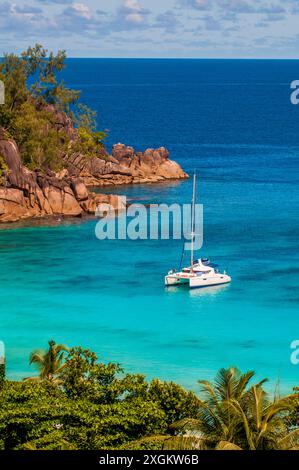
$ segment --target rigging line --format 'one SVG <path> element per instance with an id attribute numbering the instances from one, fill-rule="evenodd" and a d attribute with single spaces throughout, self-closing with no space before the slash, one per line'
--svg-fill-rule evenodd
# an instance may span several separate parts
<path id="1" fill-rule="evenodd" d="M 195 233 L 194 235 L 195 227 L 195 208 L 196 188 L 196 174 L 194 170 L 193 182 L 193 186 L 192 203 L 192 208 L 191 227 L 191 261 L 191 272 L 193 272 L 194 256 L 194 239 Z"/>
<path id="2" fill-rule="evenodd" d="M 185 242 L 183 242 L 183 245 L 181 257 L 179 268 L 179 271 L 181 271 L 184 257 L 185 253 Z"/>

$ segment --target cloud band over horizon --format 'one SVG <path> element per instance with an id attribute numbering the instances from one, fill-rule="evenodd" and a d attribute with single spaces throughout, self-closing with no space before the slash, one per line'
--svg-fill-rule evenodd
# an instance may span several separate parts
<path id="1" fill-rule="evenodd" d="M 297 58 L 299 41 L 299 0 L 293 0 L 247 0 L 76 0 L 21 0 L 13 2 L 0 0 L 0 44 L 1 54 L 12 51 L 18 53 L 29 45 L 39 42 L 49 49 L 65 48 L 69 56 L 76 57 L 146 57 L 259 58 Z"/>

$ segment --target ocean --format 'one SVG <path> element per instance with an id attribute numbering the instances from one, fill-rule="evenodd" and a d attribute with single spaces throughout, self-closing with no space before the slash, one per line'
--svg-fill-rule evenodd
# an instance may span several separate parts
<path id="1" fill-rule="evenodd" d="M 110 150 L 113 143 L 122 142 L 139 150 L 163 145 L 169 149 L 171 156 L 190 174 L 196 171 L 198 178 L 198 201 L 204 205 L 204 242 L 201 254 L 220 264 L 233 278 L 231 285 L 208 290 L 164 289 L 164 276 L 169 269 L 179 264 L 182 246 L 179 240 L 98 240 L 95 236 L 96 221 L 92 219 L 26 223 L 3 228 L 0 232 L 0 339 L 5 342 L 8 376 L 14 380 L 36 373 L 27 361 L 33 349 L 46 347 L 50 339 L 72 346 L 81 345 L 96 351 L 101 360 L 119 362 L 129 371 L 175 381 L 193 390 L 198 390 L 197 379 L 212 379 L 219 368 L 234 365 L 245 371 L 254 369 L 258 379 L 268 377 L 270 390 L 277 388 L 284 392 L 299 384 L 299 366 L 291 364 L 291 342 L 299 338 L 299 253 L 298 249 L 299 227 L 298 211 L 299 197 L 299 108 L 290 103 L 290 82 L 299 78 L 298 60 L 227 60 L 69 59 L 64 78 L 67 85 L 83 91 L 80 99 L 97 110 L 99 128 L 110 130 L 107 145 Z M 158 203 L 185 203 L 191 201 L 192 179 L 186 181 L 109 189 L 104 190 L 126 195 L 129 200 Z"/>

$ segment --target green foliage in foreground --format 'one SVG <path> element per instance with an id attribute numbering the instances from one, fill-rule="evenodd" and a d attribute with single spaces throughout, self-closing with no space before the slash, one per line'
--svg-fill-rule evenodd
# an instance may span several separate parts
<path id="1" fill-rule="evenodd" d="M 0 449 L 55 450 L 81 449 L 86 450 L 113 449 L 135 450 L 214 449 L 228 450 L 257 449 L 299 449 L 298 413 L 299 397 L 296 393 L 288 396 L 271 400 L 263 388 L 264 381 L 250 385 L 254 372 L 243 374 L 234 368 L 220 370 L 213 383 L 201 381 L 201 398 L 172 382 L 165 382 L 155 379 L 148 383 L 141 374 L 126 374 L 118 364 L 99 362 L 95 354 L 80 347 L 70 349 L 51 341 L 48 350 L 33 351 L 29 361 L 38 368 L 39 376 L 20 382 L 5 381 L 0 391 Z"/>
<path id="2" fill-rule="evenodd" d="M 194 394 L 173 383 L 154 381 L 147 383 L 144 376 L 136 374 L 125 374 L 117 363 L 99 363 L 95 354 L 81 348 L 74 348 L 68 351 L 65 362 L 61 364 L 61 353 L 67 349 L 50 341 L 48 351 L 34 351 L 31 356 L 31 362 L 37 366 L 40 373 L 39 380 L 27 379 L 22 382 L 5 382 L 0 394 L 0 449 L 96 449 L 117 448 L 147 437 L 166 434 L 171 422 L 186 418 L 197 413 L 199 401 Z M 162 444 L 159 439 L 156 444 L 150 444 L 151 448 L 161 448 Z M 138 448 L 141 444 L 135 443 L 133 448 Z"/>
<path id="3" fill-rule="evenodd" d="M 37 43 L 34 47 L 30 47 L 19 56 L 12 54 L 5 54 L 0 64 L 0 78 L 5 84 L 5 104 L 0 106 L 0 126 L 7 130 L 7 135 L 15 139 L 20 149 L 23 163 L 32 169 L 51 169 L 55 171 L 62 168 L 64 159 L 70 153 L 79 152 L 88 157 L 97 155 L 102 147 L 106 136 L 105 132 L 96 131 L 96 114 L 86 106 L 77 103 L 81 92 L 67 88 L 62 80 L 58 79 L 60 73 L 65 67 L 66 52 L 60 49 L 57 54 L 50 53 Z M 78 130 L 78 139 L 71 139 L 66 130 L 57 127 L 56 111 L 64 113 L 72 119 Z"/>

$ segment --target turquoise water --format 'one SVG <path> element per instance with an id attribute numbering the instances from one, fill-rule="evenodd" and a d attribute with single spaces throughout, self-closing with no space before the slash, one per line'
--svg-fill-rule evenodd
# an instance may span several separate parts
<path id="1" fill-rule="evenodd" d="M 84 89 L 84 74 L 77 78 L 77 63 L 71 63 L 67 82 L 83 89 L 83 96 L 88 101 L 90 85 L 86 82 L 97 76 L 99 111 L 104 107 L 107 111 L 102 117 L 105 126 L 113 128 L 112 142 L 122 140 L 139 148 L 159 144 L 168 146 L 177 160 L 190 172 L 196 169 L 199 181 L 199 199 L 204 205 L 204 243 L 202 255 L 209 256 L 225 268 L 234 279 L 231 285 L 219 288 L 194 290 L 163 288 L 163 275 L 180 261 L 181 243 L 175 240 L 99 241 L 95 236 L 95 220 L 56 221 L 7 227 L 0 232 L 0 315 L 1 337 L 6 345 L 9 377 L 18 378 L 34 373 L 28 365 L 28 357 L 33 348 L 45 346 L 50 338 L 71 345 L 83 345 L 96 351 L 101 359 L 118 361 L 129 370 L 176 381 L 196 390 L 196 381 L 201 378 L 212 378 L 219 367 L 235 365 L 245 370 L 254 369 L 259 377 L 268 376 L 273 389 L 278 381 L 282 390 L 288 390 L 299 382 L 299 369 L 290 363 L 290 342 L 299 337 L 298 305 L 299 301 L 298 205 L 299 149 L 296 139 L 295 107 L 289 106 L 287 85 L 289 77 L 296 78 L 296 66 L 280 62 L 268 65 L 261 61 L 250 74 L 239 61 L 233 61 L 234 79 L 239 86 L 223 86 L 224 102 L 217 106 L 217 98 L 206 93 L 208 80 L 212 79 L 211 62 L 219 77 L 229 77 L 228 65 L 220 61 L 185 61 L 186 73 L 183 77 L 184 61 L 157 61 L 156 65 L 161 87 L 156 86 L 157 75 L 148 75 L 148 61 L 126 61 L 129 76 L 114 76 L 117 61 L 87 61 L 95 74 L 88 73 Z M 164 185 L 123 187 L 112 190 L 133 200 L 158 203 L 189 202 L 192 189 L 191 180 Z M 146 102 L 149 91 L 155 104 L 145 108 L 135 136 L 132 122 L 140 115 L 140 107 L 130 107 L 135 100 Z M 179 89 L 179 101 L 168 101 L 175 88 Z M 269 96 L 267 76 L 277 92 Z M 247 105 L 240 109 L 235 105 L 242 102 L 246 88 Z M 212 116 L 207 101 L 219 114 Z M 192 93 L 198 98 L 192 104 L 189 98 Z M 205 130 L 204 136 L 199 132 L 200 124 Z M 120 139 L 116 136 L 120 120 Z M 169 116 L 169 107 L 177 111 Z M 132 86 L 132 75 L 138 86 Z M 169 83 L 162 81 L 167 74 Z M 166 72 L 172 66 L 172 75 Z M 157 120 L 160 124 L 157 137 Z"/>

